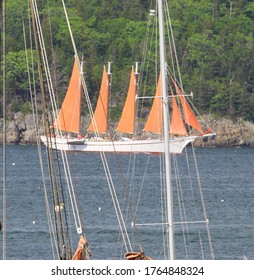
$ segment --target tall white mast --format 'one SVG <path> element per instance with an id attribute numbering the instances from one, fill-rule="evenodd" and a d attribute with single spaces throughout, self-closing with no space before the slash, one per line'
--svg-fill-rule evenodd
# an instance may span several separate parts
<path id="1" fill-rule="evenodd" d="M 164 0 L 157 0 L 158 6 L 159 29 L 160 49 L 160 67 L 162 83 L 162 87 L 163 109 L 163 126 L 165 146 L 165 159 L 166 177 L 167 199 L 167 208 L 168 228 L 169 250 L 169 259 L 174 259 L 174 240 L 173 217 L 173 203 L 171 183 L 171 174 L 170 161 L 169 138 L 169 130 L 168 107 L 167 91 L 166 72 L 165 48 L 164 22 L 163 6 Z"/>

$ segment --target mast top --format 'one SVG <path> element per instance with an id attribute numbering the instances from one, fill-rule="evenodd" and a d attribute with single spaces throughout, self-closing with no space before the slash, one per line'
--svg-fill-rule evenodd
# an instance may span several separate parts
<path id="1" fill-rule="evenodd" d="M 113 62 L 108 62 L 108 69 L 107 73 L 108 75 L 112 75 L 111 70 L 111 63 Z"/>

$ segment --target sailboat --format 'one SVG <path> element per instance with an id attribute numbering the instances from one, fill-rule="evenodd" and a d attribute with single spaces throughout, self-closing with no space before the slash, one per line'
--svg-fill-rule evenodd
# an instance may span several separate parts
<path id="1" fill-rule="evenodd" d="M 126 101 L 122 111 L 122 115 L 116 128 L 116 132 L 131 135 L 133 137 L 120 137 L 116 140 L 113 140 L 108 129 L 109 103 L 109 97 L 111 82 L 110 63 L 107 72 L 104 66 L 102 80 L 97 105 L 88 129 L 89 133 L 95 133 L 95 137 L 84 137 L 81 131 L 80 123 L 81 109 L 81 98 L 82 92 L 80 75 L 82 75 L 81 71 L 76 60 L 75 60 L 69 85 L 66 95 L 61 108 L 53 126 L 55 134 L 51 136 L 50 147 L 57 150 L 91 152 L 97 152 L 101 151 L 106 152 L 135 153 L 160 153 L 165 152 L 165 144 L 162 135 L 163 130 L 162 119 L 162 105 L 163 101 L 161 91 L 161 74 L 159 78 L 156 91 L 152 107 L 143 130 L 146 135 L 139 137 L 135 136 L 136 130 L 136 107 L 138 83 L 138 70 L 132 68 Z M 185 147 L 196 139 L 201 138 L 206 139 L 215 135 L 210 128 L 204 130 L 201 126 L 176 81 L 172 77 L 172 83 L 177 96 L 175 96 L 171 86 L 172 114 L 170 128 L 169 148 L 171 153 L 177 154 L 182 152 Z M 180 99 L 182 107 L 182 112 L 178 107 L 176 99 Z M 40 136 L 43 143 L 47 145 L 46 136 Z M 188 134 L 186 126 L 192 128 Z M 150 137 L 151 134 L 157 137 Z"/>

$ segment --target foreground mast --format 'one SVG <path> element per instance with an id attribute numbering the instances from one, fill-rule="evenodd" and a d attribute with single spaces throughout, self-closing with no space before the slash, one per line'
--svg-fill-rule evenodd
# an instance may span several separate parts
<path id="1" fill-rule="evenodd" d="M 171 184 L 170 171 L 170 153 L 169 144 L 168 111 L 167 85 L 166 80 L 166 71 L 165 48 L 165 44 L 164 23 L 164 19 L 163 8 L 164 0 L 157 0 L 158 6 L 159 29 L 160 47 L 160 67 L 162 83 L 161 84 L 162 88 L 163 110 L 163 130 L 165 145 L 165 161 L 166 177 L 167 199 L 167 211 L 168 229 L 169 251 L 169 259 L 174 259 L 174 243 L 173 220 L 173 204 Z"/>
<path id="2" fill-rule="evenodd" d="M 3 260 L 7 259 L 6 258 L 6 218 L 7 212 L 6 214 L 7 209 L 6 202 L 6 68 L 5 70 L 6 64 L 6 57 L 5 59 L 6 51 L 6 39 L 5 35 L 6 29 L 5 21 L 6 13 L 6 1 L 1 1 L 0 6 L 0 19 L 2 15 L 2 70 L 3 68 L 2 75 L 3 79 L 2 80 L 2 86 L 3 94 L 2 98 L 3 116 L 3 131 L 2 129 L 3 135 L 3 162 L 2 160 L 3 167 L 2 171 L 3 181 L 3 193 L 2 191 L 3 199 L 3 205 L 2 203 L 3 211 L 3 223 L 2 225 L 0 220 L 0 232 L 3 227 Z"/>

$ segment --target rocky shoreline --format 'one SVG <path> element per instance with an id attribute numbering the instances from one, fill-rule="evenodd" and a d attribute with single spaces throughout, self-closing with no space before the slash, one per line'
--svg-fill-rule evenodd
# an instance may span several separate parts
<path id="1" fill-rule="evenodd" d="M 254 124 L 250 122 L 244 121 L 240 119 L 234 121 L 227 119 L 218 119 L 211 116 L 204 116 L 204 119 L 208 125 L 216 134 L 215 138 L 206 142 L 201 140 L 195 141 L 195 147 L 208 147 L 210 146 L 215 147 L 254 147 Z M 6 138 L 7 144 L 36 144 L 36 135 L 34 127 L 34 120 L 32 114 L 24 115 L 20 112 L 15 114 L 13 120 L 7 121 L 6 126 L 7 134 Z M 3 135 L 2 136 L 3 119 L 0 119 L 0 125 L 1 129 L 0 134 L 0 143 L 2 143 Z M 40 129 L 39 134 L 43 134 L 43 129 Z M 38 122 L 41 123 L 42 119 Z"/>

